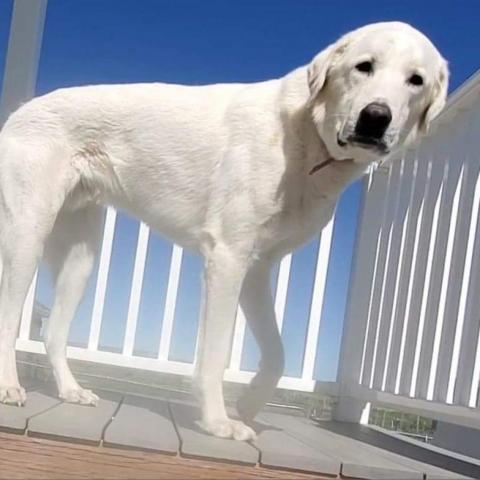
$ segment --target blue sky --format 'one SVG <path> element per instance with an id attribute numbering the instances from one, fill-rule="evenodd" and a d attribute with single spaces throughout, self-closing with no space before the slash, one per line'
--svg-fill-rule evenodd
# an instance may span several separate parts
<path id="1" fill-rule="evenodd" d="M 311 59 L 315 54 L 343 33 L 370 22 L 389 20 L 405 20 L 426 33 L 449 61 L 451 72 L 451 89 L 456 88 L 480 66 L 478 47 L 480 43 L 480 2 L 467 0 L 458 1 L 361 1 L 345 0 L 341 2 L 313 0 L 141 0 L 49 0 L 37 86 L 38 95 L 65 86 L 101 83 L 161 81 L 195 84 L 238 81 L 252 82 L 280 76 Z M 339 204 L 321 328 L 315 374 L 319 380 L 335 379 L 361 186 L 357 184 L 348 189 Z M 122 215 L 118 219 L 100 343 L 105 347 L 120 347 L 123 339 L 137 231 L 136 222 Z M 317 242 L 313 241 L 296 253 L 293 260 L 283 333 L 287 356 L 286 374 L 299 375 L 308 315 Z M 158 345 L 171 246 L 156 236 L 150 240 L 136 343 L 137 350 L 154 352 Z M 188 252 L 184 258 L 170 358 L 189 361 L 193 356 L 199 298 L 201 262 Z M 86 343 L 96 275 L 92 276 L 86 297 L 72 326 L 71 341 Z M 0 65 L 4 64 L 12 0 L 0 0 Z M 254 370 L 259 357 L 250 335 L 246 337 L 243 366 Z M 51 287 L 43 271 L 37 297 L 47 305 L 51 303 Z"/>

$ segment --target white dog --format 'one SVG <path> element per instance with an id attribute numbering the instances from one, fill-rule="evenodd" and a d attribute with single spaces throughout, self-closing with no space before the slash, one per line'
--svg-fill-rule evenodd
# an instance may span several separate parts
<path id="1" fill-rule="evenodd" d="M 43 254 L 51 266 L 56 282 L 56 296 L 44 342 L 56 377 L 60 398 L 71 403 L 96 404 L 97 396 L 79 386 L 66 363 L 66 345 L 68 330 L 93 265 L 102 228 L 102 207 L 107 204 L 131 213 L 182 246 L 199 252 L 205 260 L 203 302 L 195 385 L 202 406 L 202 427 L 216 436 L 247 440 L 256 436 L 250 426 L 227 417 L 222 391 L 222 378 L 228 355 L 237 305 L 239 301 L 262 352 L 260 370 L 238 405 L 242 419 L 252 419 L 273 391 L 283 370 L 283 352 L 268 283 L 271 264 L 318 233 L 332 216 L 338 196 L 348 184 L 361 176 L 370 164 L 425 130 L 444 105 L 448 79 L 447 64 L 425 36 L 404 23 L 376 23 L 348 34 L 316 56 L 308 66 L 298 68 L 282 78 L 253 84 L 225 84 L 194 87 L 162 84 L 91 86 L 58 90 L 28 102 L 10 116 L 0 135 L 0 250 L 3 267 L 0 290 L 0 402 L 22 405 L 26 395 L 17 378 L 14 347 L 21 311 L 32 276 Z"/>

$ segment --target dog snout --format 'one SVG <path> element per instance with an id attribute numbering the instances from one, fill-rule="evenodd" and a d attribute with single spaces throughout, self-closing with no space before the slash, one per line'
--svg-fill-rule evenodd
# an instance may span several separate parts
<path id="1" fill-rule="evenodd" d="M 373 102 L 363 108 L 360 113 L 355 129 L 356 136 L 377 139 L 381 139 L 392 120 L 392 115 L 389 106 L 383 103 Z"/>

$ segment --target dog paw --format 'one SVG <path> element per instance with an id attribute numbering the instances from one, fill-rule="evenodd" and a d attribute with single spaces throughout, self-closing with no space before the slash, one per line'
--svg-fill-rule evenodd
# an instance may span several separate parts
<path id="1" fill-rule="evenodd" d="M 19 386 L 0 386 L 0 403 L 9 404 L 11 405 L 22 406 L 26 403 L 26 394 L 25 389 L 18 385 Z"/>
<path id="2" fill-rule="evenodd" d="M 240 441 L 251 441 L 256 440 L 256 434 L 253 429 L 244 424 L 243 422 L 230 419 L 221 419 L 219 420 L 214 420 L 209 422 L 203 421 L 198 423 L 202 429 L 215 436 L 221 438 L 231 438 Z"/>
<path id="3" fill-rule="evenodd" d="M 79 388 L 71 389 L 63 393 L 60 393 L 59 396 L 64 402 L 84 405 L 97 406 L 99 399 L 99 397 L 90 390 Z"/>

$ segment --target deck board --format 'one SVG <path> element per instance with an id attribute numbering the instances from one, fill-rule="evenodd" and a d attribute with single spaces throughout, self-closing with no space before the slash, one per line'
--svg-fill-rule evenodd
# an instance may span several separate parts
<path id="1" fill-rule="evenodd" d="M 95 446 L 100 459 L 103 450 L 111 446 L 120 447 L 122 452 L 137 450 L 167 453 L 173 458 L 185 457 L 202 459 L 207 462 L 219 462 L 226 466 L 234 463 L 253 466 L 264 471 L 302 471 L 326 476 L 361 479 L 448 480 L 467 478 L 480 478 L 478 463 L 468 463 L 468 458 L 456 459 L 456 464 L 452 464 L 453 458 L 439 451 L 421 447 L 410 441 L 402 441 L 401 437 L 389 435 L 359 425 L 328 422 L 320 424 L 304 417 L 291 415 L 282 411 L 261 413 L 254 426 L 258 433 L 257 442 L 245 443 L 212 437 L 201 430 L 197 423 L 200 417 L 200 409 L 188 401 L 149 397 L 104 391 L 97 392 L 101 399 L 97 408 L 61 403 L 50 388 L 30 386 L 26 407 L 0 406 L 0 430 L 17 433 L 25 433 L 33 439 L 40 437 Z M 455 469 L 458 473 L 453 473 L 443 468 Z M 11 458 L 3 461 L 12 466 Z M 66 444 L 66 453 L 73 446 Z"/>
<path id="2" fill-rule="evenodd" d="M 69 440 L 93 444 L 99 444 L 102 439 L 104 429 L 111 420 L 113 415 L 117 409 L 122 398 L 121 395 L 108 392 L 99 392 L 100 400 L 96 407 L 87 406 L 65 403 L 61 403 L 45 412 L 34 417 L 28 422 L 28 435 L 55 438 L 64 438 Z"/>
<path id="3" fill-rule="evenodd" d="M 185 403 L 170 403 L 170 407 L 172 412 L 174 421 L 181 439 L 181 454 L 193 457 L 205 457 L 209 458 L 253 465 L 257 464 L 259 458 L 259 454 L 258 450 L 248 443 L 227 439 L 217 438 L 207 434 L 201 430 L 197 423 L 200 418 L 200 411 L 198 407 Z"/>
<path id="4" fill-rule="evenodd" d="M 100 447 L 69 443 L 59 441 L 0 432 L 0 480 L 50 480 L 54 479 L 71 480 L 88 480 L 92 479 L 115 480 L 240 480 L 268 480 L 322 480 L 319 475 L 295 472 L 294 476 L 289 472 L 253 466 L 240 465 L 202 459 L 183 458 L 150 451 L 125 450 L 118 448 Z"/>
<path id="5" fill-rule="evenodd" d="M 257 441 L 253 443 L 260 451 L 260 464 L 269 467 L 293 469 L 321 473 L 327 475 L 339 475 L 341 468 L 341 462 L 339 458 L 327 455 L 320 450 L 311 447 L 291 436 L 282 429 L 271 423 L 265 422 L 261 424 L 257 423 L 257 432 L 259 431 Z"/>
<path id="6" fill-rule="evenodd" d="M 328 455 L 340 457 L 342 464 L 342 474 L 347 477 L 370 479 L 382 479 L 386 478 L 408 480 L 423 479 L 423 472 L 401 463 L 395 455 L 377 448 L 342 436 L 321 428 L 315 422 L 299 417 L 293 417 L 276 413 L 265 412 L 260 414 L 259 418 L 282 428 L 290 434 L 310 447 L 317 449 Z"/>
<path id="7" fill-rule="evenodd" d="M 20 407 L 9 405 L 0 404 L 0 430 L 21 433 L 25 432 L 27 425 L 29 419 L 38 414 L 47 410 L 60 403 L 60 400 L 48 390 L 41 388 L 37 390 L 34 382 L 24 385 L 27 392 L 27 401 L 25 405 Z"/>
<path id="8" fill-rule="evenodd" d="M 179 441 L 169 411 L 168 405 L 165 400 L 161 400 L 129 396 L 125 398 L 111 423 L 107 427 L 104 436 L 104 442 L 108 445 L 159 451 L 165 453 L 176 454 L 179 450 Z"/>

